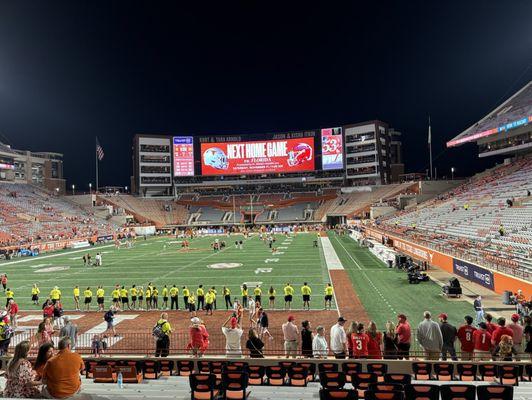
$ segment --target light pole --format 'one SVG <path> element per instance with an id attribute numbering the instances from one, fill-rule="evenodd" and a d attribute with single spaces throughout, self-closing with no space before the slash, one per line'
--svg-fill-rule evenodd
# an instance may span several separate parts
<path id="1" fill-rule="evenodd" d="M 452 180 L 454 180 L 454 176 L 455 168 L 453 167 L 451 167 L 451 170 Z"/>
<path id="2" fill-rule="evenodd" d="M 92 193 L 92 183 L 89 183 L 89 189 L 91 195 Z"/>
<path id="3" fill-rule="evenodd" d="M 127 195 L 128 187 L 128 186 L 125 186 L 125 192 Z"/>
<path id="4" fill-rule="evenodd" d="M 73 184 L 71 185 L 72 191 L 72 195 L 76 194 L 75 193 L 75 185 Z"/>

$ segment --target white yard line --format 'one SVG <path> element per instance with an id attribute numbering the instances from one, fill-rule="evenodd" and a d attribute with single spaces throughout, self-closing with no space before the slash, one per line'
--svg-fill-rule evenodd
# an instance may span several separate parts
<path id="1" fill-rule="evenodd" d="M 328 264 L 327 260 L 327 256 L 323 250 L 323 240 L 326 239 L 330 245 L 331 243 L 328 237 L 320 237 L 320 244 L 319 248 L 320 256 L 324 262 L 321 264 L 327 266 L 326 270 L 329 277 L 329 281 L 333 285 L 333 289 L 334 289 L 334 282 L 332 280 L 330 273 L 331 269 Z M 336 296 L 336 291 L 334 290 L 333 291 L 333 295 L 336 307 L 336 310 L 339 317 L 341 316 L 341 314 Z M 340 264 L 341 266 L 341 262 L 338 257 L 334 249 L 332 247 L 332 251 L 334 255 Z M 338 268 L 343 270 L 343 266 L 342 264 L 342 268 Z"/>

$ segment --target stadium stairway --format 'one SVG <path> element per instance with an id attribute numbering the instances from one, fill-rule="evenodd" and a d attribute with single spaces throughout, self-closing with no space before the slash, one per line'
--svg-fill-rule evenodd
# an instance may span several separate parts
<path id="1" fill-rule="evenodd" d="M 127 384 L 121 389 L 115 384 L 95 383 L 90 379 L 82 378 L 82 389 L 79 394 L 68 399 L 77 400 L 144 399 L 157 400 L 179 399 L 178 400 L 190 399 L 190 389 L 188 377 L 171 376 L 161 378 L 157 380 L 146 380 L 139 384 Z M 250 395 L 248 400 L 278 400 L 319 399 L 320 383 L 312 382 L 305 387 L 277 386 L 249 386 Z M 514 387 L 514 399 L 519 400 L 532 399 L 532 383 L 521 381 L 519 386 Z M 413 381 L 413 383 L 427 383 L 434 384 L 451 383 L 443 381 Z M 478 382 L 465 382 L 475 385 L 487 384 Z M 0 381 L 2 388 L 6 381 L 2 378 Z M 345 388 L 351 388 L 351 384 L 347 384 Z"/>

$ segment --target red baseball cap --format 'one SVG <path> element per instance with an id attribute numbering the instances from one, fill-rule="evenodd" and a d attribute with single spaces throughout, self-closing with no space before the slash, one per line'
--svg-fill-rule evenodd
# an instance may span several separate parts
<path id="1" fill-rule="evenodd" d="M 231 327 L 234 328 L 237 326 L 237 318 L 233 317 L 232 317 L 230 321 Z"/>
<path id="2" fill-rule="evenodd" d="M 288 321 L 294 321 L 295 319 L 296 318 L 292 315 L 289 315 L 288 317 Z"/>
<path id="3" fill-rule="evenodd" d="M 438 317 L 438 318 L 446 320 L 448 319 L 448 315 L 445 313 L 440 313 Z"/>
<path id="4" fill-rule="evenodd" d="M 511 319 L 513 322 L 517 322 L 519 319 L 519 315 L 515 313 L 511 315 Z"/>

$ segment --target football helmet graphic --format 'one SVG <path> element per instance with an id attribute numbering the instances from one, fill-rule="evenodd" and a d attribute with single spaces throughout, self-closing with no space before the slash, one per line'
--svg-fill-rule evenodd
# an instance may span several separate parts
<path id="1" fill-rule="evenodd" d="M 215 147 L 211 147 L 204 152 L 203 155 L 204 164 L 212 167 L 219 170 L 226 170 L 229 166 L 226 154 L 219 148 Z"/>
<path id="2" fill-rule="evenodd" d="M 313 151 L 311 146 L 305 143 L 299 143 L 288 153 L 289 157 L 287 162 L 290 167 L 295 167 L 293 166 L 301 165 L 303 162 L 312 160 Z"/>

